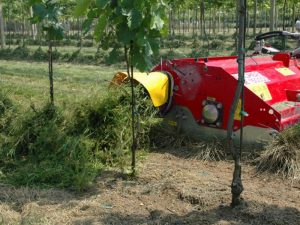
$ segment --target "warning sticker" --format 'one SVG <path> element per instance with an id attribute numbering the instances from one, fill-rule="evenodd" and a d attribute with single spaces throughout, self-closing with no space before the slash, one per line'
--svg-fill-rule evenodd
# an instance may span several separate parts
<path id="1" fill-rule="evenodd" d="M 266 101 L 272 100 L 272 97 L 268 88 L 266 84 L 264 83 L 257 83 L 259 84 L 255 84 L 247 85 L 247 86 L 250 90 L 263 100 Z"/>
<path id="2" fill-rule="evenodd" d="M 253 84 L 264 83 L 270 82 L 270 80 L 266 77 L 260 73 L 256 71 L 252 71 L 254 72 L 246 72 L 245 75 L 245 85 L 249 85 Z M 233 74 L 233 75 L 237 80 L 238 78 L 238 74 Z"/>
<path id="3" fill-rule="evenodd" d="M 241 120 L 241 110 L 242 106 L 241 99 L 240 99 L 237 106 L 234 116 L 234 120 Z"/>
<path id="4" fill-rule="evenodd" d="M 289 76 L 297 74 L 290 69 L 285 67 L 282 68 L 276 68 L 276 72 L 277 71 L 283 75 L 284 76 Z"/>

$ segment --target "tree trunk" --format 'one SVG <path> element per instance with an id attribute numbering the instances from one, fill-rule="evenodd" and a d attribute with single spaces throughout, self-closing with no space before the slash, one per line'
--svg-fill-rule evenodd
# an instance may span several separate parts
<path id="1" fill-rule="evenodd" d="M 188 35 L 190 32 L 190 25 L 192 21 L 191 14 L 191 12 L 189 8 L 188 10 L 188 14 L 187 25 L 187 29 Z"/>
<path id="2" fill-rule="evenodd" d="M 31 30 L 31 33 L 33 40 L 36 40 L 37 32 L 37 28 L 36 24 L 31 24 L 31 28 L 30 26 Z M 31 6 L 30 9 L 30 16 L 33 17 L 33 11 Z"/>
<path id="3" fill-rule="evenodd" d="M 4 23 L 2 9 L 2 1 L 0 0 L 0 31 L 1 35 L 0 33 L 1 37 L 1 47 L 2 49 L 5 48 L 6 45 L 5 36 Z"/>
<path id="4" fill-rule="evenodd" d="M 124 48 L 125 58 L 127 70 L 127 73 L 130 79 L 131 93 L 131 114 L 132 142 L 131 148 L 132 158 L 131 166 L 132 170 L 132 175 L 135 175 L 136 169 L 136 152 L 138 145 L 138 138 L 136 130 L 136 122 L 135 118 L 136 112 L 136 101 L 134 87 L 133 70 L 132 59 L 132 55 L 130 54 L 132 47 L 133 43 L 131 40 L 129 48 L 125 45 Z"/>
<path id="5" fill-rule="evenodd" d="M 246 13 L 247 20 L 247 24 L 246 35 L 250 34 L 249 33 L 250 25 L 251 20 L 250 19 L 250 14 L 248 10 Z"/>
<path id="6" fill-rule="evenodd" d="M 195 14 L 195 31 L 196 37 L 198 34 L 198 27 L 199 29 L 198 23 L 199 25 L 198 16 L 198 7 L 195 5 L 196 6 L 195 11 L 196 9 Z"/>
<path id="7" fill-rule="evenodd" d="M 192 36 L 195 37 L 195 17 L 196 11 L 194 10 L 196 10 L 194 6 L 194 9 L 192 11 Z"/>
<path id="8" fill-rule="evenodd" d="M 275 30 L 275 26 L 276 14 L 275 16 L 276 12 L 276 0 L 269 0 L 271 1 L 270 14 L 270 31 L 274 31 Z"/>
<path id="9" fill-rule="evenodd" d="M 218 33 L 220 33 L 221 27 L 221 11 L 218 11 Z"/>
<path id="10" fill-rule="evenodd" d="M 211 32 L 212 26 L 212 10 L 210 9 L 208 13 L 208 17 L 209 15 L 208 20 L 209 20 L 208 23 L 208 34 L 212 33 Z"/>
<path id="11" fill-rule="evenodd" d="M 265 9 L 264 14 L 264 27 L 266 30 L 267 26 L 267 12 Z"/>
<path id="12" fill-rule="evenodd" d="M 225 8 L 223 8 L 223 35 L 225 35 L 226 31 L 226 19 Z"/>
<path id="13" fill-rule="evenodd" d="M 275 10 L 275 30 L 277 30 L 279 25 L 279 8 L 277 4 L 276 3 Z"/>
<path id="14" fill-rule="evenodd" d="M 8 15 L 9 27 L 8 31 L 9 41 L 9 49 L 12 43 L 12 39 L 11 35 L 12 25 L 13 25 L 11 19 L 11 13 L 12 3 L 10 0 L 10 3 L 8 5 Z"/>
<path id="15" fill-rule="evenodd" d="M 236 9 L 235 22 L 236 20 L 235 27 L 235 49 L 237 53 L 238 51 L 238 38 L 239 22 L 238 20 L 239 16 L 239 1 L 241 0 L 236 0 Z"/>
<path id="16" fill-rule="evenodd" d="M 16 34 L 18 31 L 17 23 L 14 19 L 14 24 L 13 22 L 14 26 L 14 30 L 13 34 Z"/>
<path id="17" fill-rule="evenodd" d="M 49 63 L 49 74 L 50 90 L 50 101 L 53 106 L 54 104 L 54 93 L 53 76 L 53 63 L 52 46 L 52 42 L 53 41 L 49 40 L 49 44 L 48 55 L 49 59 L 48 57 Z"/>
<path id="18" fill-rule="evenodd" d="M 22 46 L 25 47 L 25 19 L 24 15 L 23 15 L 21 27 L 22 27 Z"/>
<path id="19" fill-rule="evenodd" d="M 257 0 L 255 0 L 254 3 L 254 8 L 253 17 L 254 15 L 253 22 L 253 35 L 256 35 L 257 19 Z"/>
<path id="20" fill-rule="evenodd" d="M 212 20 L 211 18 L 212 22 L 212 30 L 213 34 L 216 34 L 216 18 L 215 14 L 216 16 L 216 11 L 214 10 L 212 10 Z"/>
<path id="21" fill-rule="evenodd" d="M 201 36 L 206 35 L 206 31 L 204 30 L 206 29 L 205 24 L 205 4 L 204 0 L 201 1 L 200 17 L 201 34 Z"/>
<path id="22" fill-rule="evenodd" d="M 169 32 L 169 37 L 171 37 L 172 33 L 172 9 L 170 6 L 169 15 L 169 31 L 168 34 Z"/>
<path id="23" fill-rule="evenodd" d="M 295 28 L 294 24 L 295 20 L 295 3 L 293 3 L 292 14 L 292 32 L 295 32 Z"/>
<path id="24" fill-rule="evenodd" d="M 184 10 L 182 14 L 182 26 L 183 36 L 185 35 L 186 29 L 185 31 L 185 26 L 186 20 L 185 19 L 186 15 L 186 11 Z"/>

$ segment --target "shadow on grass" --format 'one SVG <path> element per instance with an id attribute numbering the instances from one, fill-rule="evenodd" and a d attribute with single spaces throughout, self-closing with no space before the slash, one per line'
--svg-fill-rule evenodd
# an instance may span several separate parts
<path id="1" fill-rule="evenodd" d="M 184 215 L 179 215 L 156 210 L 150 211 L 148 216 L 140 215 L 138 214 L 124 215 L 117 213 L 112 213 L 100 218 L 95 217 L 84 220 L 78 220 L 73 223 L 77 225 L 82 224 L 88 225 L 93 224 L 135 225 L 147 224 L 148 225 L 159 225 L 166 224 L 170 225 L 193 224 L 238 224 L 245 225 L 249 224 L 254 225 L 299 225 L 300 217 L 300 213 L 298 209 L 290 207 L 286 207 L 282 208 L 275 205 L 269 205 L 256 202 L 249 202 L 244 206 L 234 209 L 227 206 L 214 208 L 206 211 L 194 211 Z"/>

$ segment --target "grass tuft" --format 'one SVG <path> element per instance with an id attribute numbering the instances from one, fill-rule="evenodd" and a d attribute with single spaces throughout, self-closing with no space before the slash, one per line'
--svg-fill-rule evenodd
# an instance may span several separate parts
<path id="1" fill-rule="evenodd" d="M 279 174 L 287 178 L 290 177 L 300 177 L 300 126 L 299 124 L 285 130 L 276 137 L 274 139 L 265 149 L 256 161 L 257 163 L 257 170 L 261 172 L 265 172 L 265 171 L 274 173 Z"/>

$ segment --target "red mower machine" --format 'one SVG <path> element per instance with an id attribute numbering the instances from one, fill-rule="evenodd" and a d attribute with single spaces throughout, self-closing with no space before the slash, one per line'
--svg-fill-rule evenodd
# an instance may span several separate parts
<path id="1" fill-rule="evenodd" d="M 228 57 L 190 58 L 166 60 L 154 67 L 151 73 L 134 73 L 134 79 L 146 88 L 155 107 L 159 107 L 167 125 L 171 128 L 195 138 L 208 138 L 213 137 L 226 138 L 228 118 L 230 109 L 237 85 L 238 71 L 237 56 Z M 247 114 L 244 120 L 244 142 L 253 142 L 269 140 L 270 136 L 300 122 L 300 46 L 292 52 L 280 52 L 273 48 L 264 46 L 264 40 L 278 36 L 286 36 L 300 40 L 300 33 L 280 32 L 276 31 L 263 34 L 256 37 L 255 54 L 246 58 L 245 65 L 245 103 L 244 107 Z M 234 117 L 234 139 L 239 138 L 241 104 L 239 104 Z M 126 73 L 120 73 L 113 79 L 118 80 L 126 78 Z"/>

